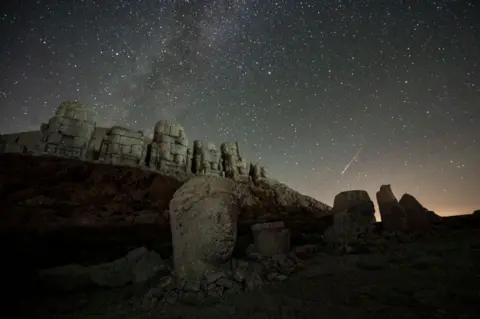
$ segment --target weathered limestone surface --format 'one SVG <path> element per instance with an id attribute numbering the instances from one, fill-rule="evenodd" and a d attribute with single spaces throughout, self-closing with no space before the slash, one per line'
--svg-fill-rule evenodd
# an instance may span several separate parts
<path id="1" fill-rule="evenodd" d="M 409 194 L 404 194 L 400 199 L 399 203 L 406 213 L 407 225 L 409 231 L 425 231 L 431 228 L 433 223 L 440 222 L 441 218 L 433 212 L 428 210 L 420 204 L 416 198 Z"/>
<path id="2" fill-rule="evenodd" d="M 207 175 L 222 176 L 224 175 L 223 168 L 223 164 L 221 160 L 221 152 L 217 148 L 215 144 L 211 142 L 204 140 L 195 140 L 193 147 L 193 158 L 192 169 L 193 173 L 200 175 Z"/>
<path id="3" fill-rule="evenodd" d="M 149 146 L 150 157 L 148 159 L 148 166 L 163 171 L 181 171 L 186 172 L 190 171 L 192 158 L 188 146 L 188 140 L 184 129 L 181 125 L 163 120 L 156 123 L 152 142 Z"/>
<path id="4" fill-rule="evenodd" d="M 227 142 L 221 144 L 221 150 L 222 164 L 224 168 L 225 172 L 225 176 L 231 178 L 235 179 L 239 176 L 248 176 L 249 172 L 248 170 L 249 166 L 246 160 L 241 157 L 239 147 L 237 142 Z"/>
<path id="5" fill-rule="evenodd" d="M 333 214 L 333 225 L 324 233 L 324 241 L 326 242 L 340 245 L 346 249 L 352 244 L 358 241 L 360 235 L 365 234 L 370 227 L 375 223 L 375 212 L 374 205 L 366 191 L 360 190 L 353 190 L 342 192 L 336 195 L 334 201 L 334 206 L 332 210 Z"/>
<path id="6" fill-rule="evenodd" d="M 95 129 L 96 121 L 96 115 L 93 110 L 76 101 L 65 101 L 58 107 L 54 116 L 47 123 L 42 125 L 41 130 L 43 137 L 43 143 L 45 143 L 45 152 L 53 155 L 69 157 L 73 158 L 84 159 L 86 154 L 91 137 Z"/>
<path id="7" fill-rule="evenodd" d="M 390 185 L 382 185 L 376 195 L 381 217 L 383 228 L 388 231 L 405 231 L 407 228 L 407 219 L 406 214 L 402 206 L 401 207 L 393 192 Z"/>
<path id="8" fill-rule="evenodd" d="M 278 255 L 289 253 L 291 241 L 289 229 L 285 229 L 284 223 L 280 221 L 281 222 L 276 222 L 256 224 L 251 226 L 254 242 L 254 250 L 262 256 L 268 257 Z"/>
<path id="9" fill-rule="evenodd" d="M 239 195 L 235 182 L 230 179 L 211 176 L 202 176 L 193 178 L 183 185 L 174 195 L 170 203 L 170 220 L 172 235 L 174 269 L 177 277 L 184 280 L 190 285 L 200 284 L 205 273 L 216 270 L 229 260 L 235 247 L 237 232 L 237 222 L 240 211 Z"/>
<path id="10" fill-rule="evenodd" d="M 115 164 L 133 165 L 136 166 L 143 164 L 145 157 L 144 135 L 142 131 L 134 131 L 134 130 L 118 126 L 113 126 L 107 133 L 102 142 L 99 155 L 99 160 L 106 163 Z"/>
<path id="11" fill-rule="evenodd" d="M 237 180 L 246 180 L 251 179 L 255 181 L 266 177 L 266 168 L 257 164 L 252 166 L 241 156 L 238 142 L 228 142 L 221 144 L 220 150 L 212 141 L 200 140 L 194 141 L 193 149 L 188 147 L 188 141 L 183 126 L 162 119 L 156 123 L 152 136 L 146 136 L 143 132 L 119 126 L 108 128 L 96 126 L 96 111 L 77 101 L 64 101 L 57 109 L 56 115 L 50 119 L 48 123 L 43 123 L 39 131 L 23 132 L 11 134 L 0 135 L 0 154 L 7 153 L 15 153 L 37 155 L 50 155 L 118 165 L 138 166 L 146 169 L 155 170 L 167 174 L 185 173 L 195 175 L 203 175 L 224 176 Z"/>
<path id="12" fill-rule="evenodd" d="M 129 166 L 118 166 L 74 160 L 65 158 L 42 156 L 38 157 L 16 154 L 2 154 L 0 158 L 0 245 L 5 258 L 15 267 L 20 264 L 32 268 L 46 268 L 83 262 L 89 265 L 108 262 L 125 255 L 131 248 L 143 246 L 156 251 L 167 258 L 172 253 L 169 214 L 169 205 L 174 193 L 193 176 L 183 173 L 168 175 Z M 242 240 L 237 242 L 237 248 L 245 248 L 253 242 L 251 226 L 255 224 L 282 221 L 291 233 L 292 243 L 303 242 L 306 236 L 321 234 L 331 223 L 330 207 L 301 194 L 278 182 L 264 178 L 256 184 L 246 181 L 234 181 L 240 193 L 239 206 L 238 233 Z"/>

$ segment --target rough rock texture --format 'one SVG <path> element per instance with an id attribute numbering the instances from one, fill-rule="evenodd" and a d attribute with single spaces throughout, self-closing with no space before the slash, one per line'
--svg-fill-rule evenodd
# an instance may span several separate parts
<path id="1" fill-rule="evenodd" d="M 409 194 L 404 194 L 401 198 L 399 202 L 406 214 L 407 222 L 407 226 L 409 231 L 426 231 L 430 230 L 433 224 L 438 222 L 442 219 L 433 212 L 428 210 L 420 204 L 416 198 Z"/>
<path id="2" fill-rule="evenodd" d="M 217 272 L 218 268 L 229 260 L 234 250 L 237 236 L 237 221 L 240 213 L 239 196 L 236 183 L 230 179 L 213 176 L 200 176 L 191 179 L 176 191 L 170 203 L 170 221 L 172 233 L 173 257 L 175 274 L 179 280 L 185 280 L 187 285 L 200 285 L 201 280 L 205 273 L 210 271 Z"/>
<path id="3" fill-rule="evenodd" d="M 333 215 L 333 225 L 324 233 L 324 241 L 328 243 L 336 245 L 342 250 L 348 251 L 354 243 L 358 241 L 360 235 L 365 234 L 370 227 L 375 223 L 375 212 L 374 205 L 366 191 L 360 190 L 344 191 L 337 194 L 334 200 Z"/>
<path id="4" fill-rule="evenodd" d="M 166 276 L 161 279 L 159 285 L 155 288 L 151 289 L 145 296 L 143 306 L 149 309 L 153 308 L 159 304 L 180 302 L 184 304 L 195 306 L 207 306 L 217 302 L 222 299 L 227 295 L 238 294 L 244 291 L 249 292 L 261 290 L 267 284 L 274 282 L 281 282 L 287 280 L 289 276 L 301 268 L 302 264 L 295 254 L 285 254 L 266 257 L 258 254 L 252 254 L 243 259 L 232 259 L 228 267 L 224 271 L 212 272 L 206 274 L 201 278 L 201 282 L 198 288 L 187 287 L 174 276 Z"/>
<path id="5" fill-rule="evenodd" d="M 388 231 L 405 231 L 407 228 L 407 221 L 406 214 L 404 210 L 400 205 L 398 201 L 393 193 L 390 185 L 382 185 L 376 195 L 377 200 L 380 212 L 383 228 Z"/>
<path id="6" fill-rule="evenodd" d="M 111 262 L 88 266 L 83 266 L 74 264 L 41 270 L 39 274 L 40 282 L 51 288 L 69 291 L 79 289 L 84 289 L 93 286 L 108 287 L 108 288 L 124 286 L 131 283 L 135 284 L 144 283 L 151 279 L 160 272 L 165 274 L 170 272 L 169 264 L 162 260 L 160 255 L 143 247 L 131 251 L 124 257 L 115 260 Z"/>
<path id="7" fill-rule="evenodd" d="M 167 212 L 170 199 L 183 182 L 181 176 L 164 176 L 130 167 L 116 167 L 111 165 L 90 163 L 53 157 L 35 157 L 16 155 L 1 155 L 0 160 L 0 180 L 2 191 L 0 198 L 0 232 L 1 242 L 15 257 L 23 259 L 23 263 L 40 268 L 52 267 L 72 263 L 82 263 L 93 264 L 111 261 L 124 255 L 133 248 L 143 246 L 160 248 L 164 244 L 170 242 L 171 236 Z"/>
<path id="8" fill-rule="evenodd" d="M 266 257 L 289 253 L 291 241 L 290 237 L 290 233 L 288 229 L 285 229 L 284 223 L 280 221 L 281 222 L 264 223 L 252 225 L 251 229 L 253 234 L 254 242 L 254 250 L 261 255 Z"/>
<path id="9" fill-rule="evenodd" d="M 90 265 L 112 261 L 123 256 L 132 249 L 143 246 L 155 251 L 167 258 L 171 255 L 171 237 L 168 207 L 173 194 L 191 177 L 185 174 L 163 175 L 138 168 L 87 162 L 55 157 L 38 157 L 16 154 L 2 154 L 0 158 L 0 247 L 4 256 L 2 266 L 8 268 L 4 273 L 18 272 L 23 279 L 33 270 L 72 264 Z M 236 182 L 241 194 L 238 227 L 239 238 L 236 248 L 240 254 L 253 242 L 250 228 L 252 224 L 282 220 L 291 233 L 292 242 L 307 242 L 306 238 L 318 236 L 331 224 L 330 207 L 301 194 L 276 181 L 261 178 L 256 184 L 246 181 Z M 20 287 L 14 276 L 9 276 L 15 286 Z"/>

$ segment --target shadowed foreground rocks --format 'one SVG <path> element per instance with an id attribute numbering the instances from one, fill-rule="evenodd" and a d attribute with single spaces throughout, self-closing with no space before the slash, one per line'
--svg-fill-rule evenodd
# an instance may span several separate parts
<path id="1" fill-rule="evenodd" d="M 2 280 L 18 315 L 31 318 L 162 318 L 335 318 L 340 317 L 377 318 L 470 318 L 479 309 L 480 221 L 478 214 L 441 218 L 426 209 L 412 196 L 407 194 L 398 203 L 389 185 L 382 186 L 377 198 L 388 223 L 375 223 L 373 203 L 365 191 L 359 190 L 342 192 L 336 196 L 333 209 L 270 179 L 243 181 L 208 176 L 162 175 L 130 167 L 119 167 L 54 158 L 5 155 L 0 157 L 0 197 L 1 201 L 0 230 L 2 249 Z"/>
<path id="2" fill-rule="evenodd" d="M 0 155 L 0 240 L 3 257 L 2 266 L 8 274 L 7 279 L 15 283 L 19 280 L 29 281 L 29 273 L 33 276 L 37 270 L 71 264 L 86 266 L 113 261 L 124 256 L 133 249 L 143 246 L 158 253 L 165 259 L 171 256 L 171 235 L 169 217 L 169 203 L 174 193 L 192 177 L 184 174 L 163 175 L 133 167 L 126 167 L 86 162 L 54 157 L 38 157 L 15 154 Z M 234 182 L 244 193 L 238 218 L 238 236 L 236 253 L 243 253 L 252 242 L 250 226 L 257 223 L 282 220 L 292 233 L 292 240 L 305 243 L 309 233 L 318 236 L 331 222 L 330 207 L 272 180 L 258 180 L 255 184 L 247 181 Z"/>

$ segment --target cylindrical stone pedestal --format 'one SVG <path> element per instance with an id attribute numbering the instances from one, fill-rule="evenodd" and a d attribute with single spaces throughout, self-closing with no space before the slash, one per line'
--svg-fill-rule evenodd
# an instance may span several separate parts
<path id="1" fill-rule="evenodd" d="M 255 251 L 259 254 L 263 256 L 271 256 L 283 254 L 287 253 L 290 249 L 290 234 L 289 230 L 284 228 L 284 222 L 273 222 L 269 223 L 256 224 L 251 226 L 254 242 Z"/>

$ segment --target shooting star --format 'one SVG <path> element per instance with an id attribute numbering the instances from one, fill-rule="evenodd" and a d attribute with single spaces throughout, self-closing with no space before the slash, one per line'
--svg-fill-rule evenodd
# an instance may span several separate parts
<path id="1" fill-rule="evenodd" d="M 354 156 L 351 160 L 345 167 L 343 171 L 342 170 L 341 175 L 343 175 L 353 162 L 358 159 L 358 156 L 363 149 L 364 146 L 362 145 L 361 147 Z"/>

